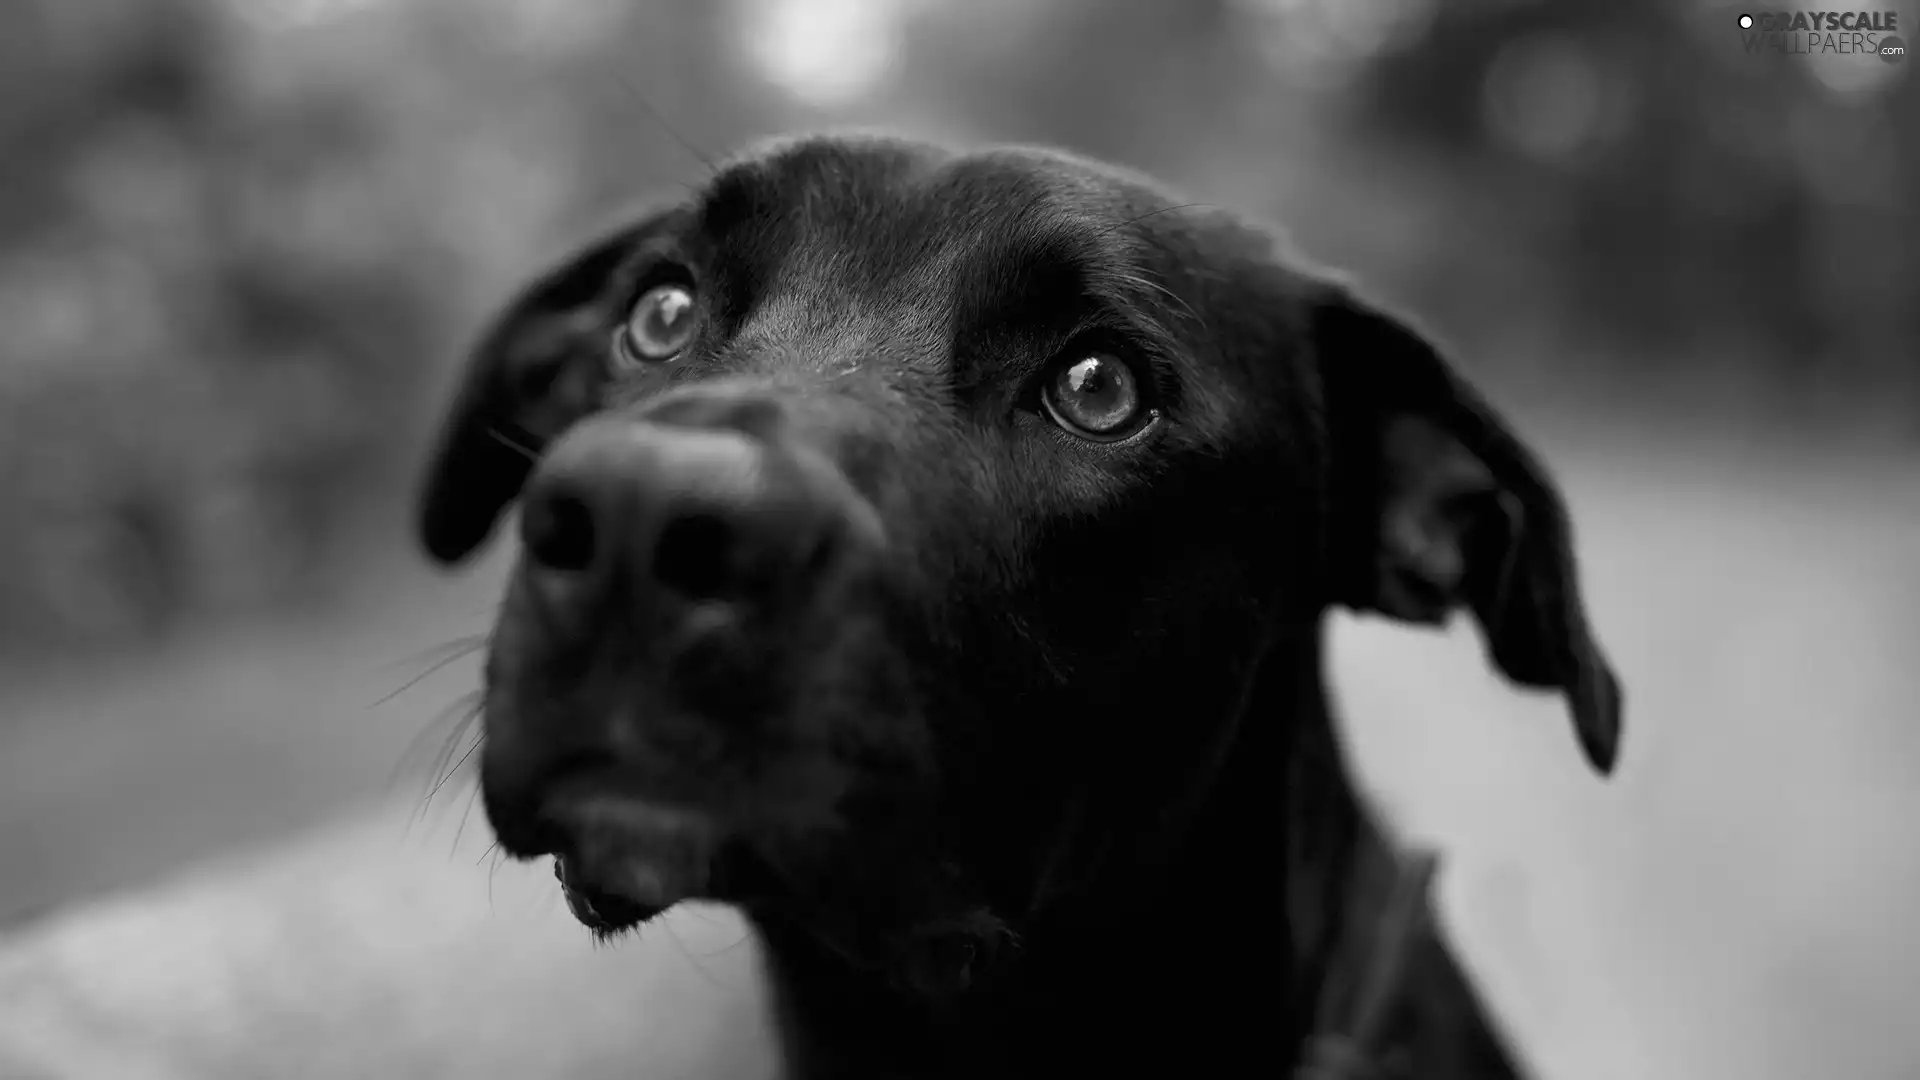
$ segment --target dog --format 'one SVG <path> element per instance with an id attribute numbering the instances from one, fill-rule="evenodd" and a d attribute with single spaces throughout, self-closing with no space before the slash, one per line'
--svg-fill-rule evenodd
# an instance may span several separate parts
<path id="1" fill-rule="evenodd" d="M 1585 760 L 1607 774 L 1621 738 L 1621 688 L 1583 612 L 1569 514 L 1550 472 L 1414 323 L 1290 252 L 1277 233 L 1219 208 L 1185 203 L 1149 178 L 1064 152 L 1024 147 L 957 150 L 873 133 L 776 140 L 721 164 L 691 196 L 634 218 L 559 262 L 520 293 L 479 340 L 427 468 L 417 528 L 431 558 L 454 565 L 482 546 L 517 501 L 519 549 L 486 653 L 480 784 L 485 813 L 505 854 L 551 857 L 573 914 L 599 936 L 618 934 L 692 898 L 737 905 L 763 940 L 789 1072 L 797 1077 L 1227 1076 L 1306 1063 L 1325 1017 L 1349 1008 L 1399 862 L 1347 779 L 1323 682 L 1322 624 L 1335 608 L 1436 625 L 1463 609 L 1479 624 L 1491 664 L 1515 685 L 1563 694 Z M 1514 1058 L 1430 922 L 1421 922 L 1380 1059 L 1423 1077 L 1517 1075 Z M 1231 946 L 1195 946 L 1190 928 L 1229 927 Z"/>

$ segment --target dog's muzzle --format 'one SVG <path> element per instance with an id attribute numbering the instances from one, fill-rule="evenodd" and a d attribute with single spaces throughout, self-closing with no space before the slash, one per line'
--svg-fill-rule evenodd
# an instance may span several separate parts
<path id="1" fill-rule="evenodd" d="M 710 865 L 727 841 L 741 792 L 717 792 L 712 746 L 762 738 L 761 725 L 784 704 L 779 664 L 793 653 L 797 626 L 816 625 L 875 558 L 883 542 L 878 515 L 825 454 L 789 438 L 778 400 L 729 388 L 701 388 L 663 397 L 643 411 L 593 417 L 563 435 L 539 463 L 521 495 L 521 559 L 494 652 L 506 652 L 489 689 L 481 788 L 503 849 L 520 858 L 552 853 L 577 917 L 599 930 L 629 925 L 706 889 Z"/>

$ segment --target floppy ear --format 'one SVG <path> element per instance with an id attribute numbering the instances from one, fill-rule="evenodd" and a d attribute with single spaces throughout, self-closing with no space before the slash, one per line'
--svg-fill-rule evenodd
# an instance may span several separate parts
<path id="1" fill-rule="evenodd" d="M 1440 625 L 1458 607 L 1469 609 L 1481 628 L 1493 666 L 1519 685 L 1563 691 L 1585 756 L 1598 772 L 1612 771 L 1621 731 L 1621 689 L 1591 630 L 1581 601 L 1569 513 L 1549 472 L 1483 399 L 1455 373 L 1430 340 L 1402 319 L 1360 301 L 1344 288 L 1332 287 L 1316 301 L 1311 322 L 1326 394 L 1335 459 L 1335 550 L 1339 604 L 1415 623 Z"/>
<path id="2" fill-rule="evenodd" d="M 417 507 L 418 537 L 431 557 L 442 564 L 458 563 L 486 541 L 509 502 L 517 496 L 539 454 L 556 435 L 596 407 L 607 376 L 607 348 L 613 330 L 624 315 L 623 271 L 646 236 L 664 225 L 664 217 L 654 217 L 585 247 L 523 289 L 492 322 L 473 351 L 427 467 Z"/>

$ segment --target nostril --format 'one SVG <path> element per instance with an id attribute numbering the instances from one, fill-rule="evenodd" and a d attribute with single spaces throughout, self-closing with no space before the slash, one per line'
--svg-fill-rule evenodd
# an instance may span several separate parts
<path id="1" fill-rule="evenodd" d="M 693 598 L 716 598 L 730 586 L 729 567 L 733 557 L 734 534 L 732 528 L 718 516 L 705 513 L 691 513 L 673 519 L 665 525 L 657 543 L 653 570 L 657 580 Z"/>
<path id="2" fill-rule="evenodd" d="M 569 495 L 553 495 L 530 503 L 522 512 L 522 535 L 528 554 L 537 563 L 549 569 L 566 572 L 580 572 L 591 565 L 596 553 L 596 540 L 592 512 L 583 500 Z"/>

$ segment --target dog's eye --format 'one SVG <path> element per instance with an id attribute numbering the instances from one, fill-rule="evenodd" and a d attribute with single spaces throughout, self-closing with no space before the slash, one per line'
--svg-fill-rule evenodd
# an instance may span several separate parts
<path id="1" fill-rule="evenodd" d="M 1118 439 L 1130 434 L 1139 426 L 1147 414 L 1136 378 L 1127 364 L 1111 354 L 1093 352 L 1080 354 L 1058 367 L 1043 388 L 1042 401 L 1050 417 L 1068 431 L 1097 440 Z"/>
<path id="2" fill-rule="evenodd" d="M 668 284 L 654 287 L 642 295 L 632 308 L 624 324 L 616 334 L 615 352 L 618 359 L 632 363 L 656 363 L 673 358 L 689 343 L 697 326 L 697 305 L 693 293 L 683 285 Z"/>

